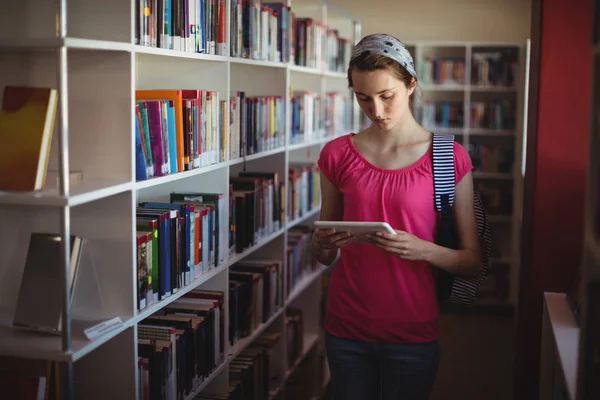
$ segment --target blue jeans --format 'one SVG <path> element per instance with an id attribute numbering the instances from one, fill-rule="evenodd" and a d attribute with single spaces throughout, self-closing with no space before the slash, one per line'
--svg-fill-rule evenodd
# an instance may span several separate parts
<path id="1" fill-rule="evenodd" d="M 326 330 L 326 350 L 331 377 L 334 400 L 424 400 L 428 399 L 436 377 L 439 360 L 439 342 L 415 344 L 372 343 L 341 338 L 330 334 Z"/>

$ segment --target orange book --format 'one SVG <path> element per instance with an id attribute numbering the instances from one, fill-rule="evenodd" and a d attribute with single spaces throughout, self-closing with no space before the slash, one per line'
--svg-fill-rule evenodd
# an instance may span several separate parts
<path id="1" fill-rule="evenodd" d="M 182 90 L 136 90 L 136 101 L 153 100 L 174 100 L 176 131 L 177 165 L 177 171 L 172 171 L 171 173 L 184 171 L 184 167 L 183 124 L 182 97 Z"/>
<path id="2" fill-rule="evenodd" d="M 44 188 L 46 179 L 46 174 L 54 127 L 58 96 L 56 89 L 46 88 L 6 86 L 4 90 L 2 105 L 0 113 L 0 189 L 6 190 L 27 191 L 40 190 Z"/>

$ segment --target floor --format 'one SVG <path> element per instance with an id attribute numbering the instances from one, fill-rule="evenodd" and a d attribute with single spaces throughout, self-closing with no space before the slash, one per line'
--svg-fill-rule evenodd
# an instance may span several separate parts
<path id="1" fill-rule="evenodd" d="M 514 350 L 514 333 L 513 316 L 505 315 L 494 316 L 490 315 L 443 315 L 441 319 L 441 335 L 442 357 L 435 387 L 430 400 L 512 400 L 512 377 Z"/>

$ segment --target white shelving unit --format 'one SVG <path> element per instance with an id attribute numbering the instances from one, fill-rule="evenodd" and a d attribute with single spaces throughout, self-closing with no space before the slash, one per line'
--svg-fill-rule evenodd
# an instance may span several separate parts
<path id="1" fill-rule="evenodd" d="M 226 311 L 229 266 L 253 254 L 285 259 L 288 229 L 318 217 L 318 210 L 313 210 L 299 219 L 285 222 L 282 228 L 268 235 L 242 254 L 236 254 L 174 295 L 141 311 L 137 310 L 136 281 L 136 241 L 135 208 L 138 201 L 157 200 L 164 201 L 172 190 L 193 189 L 227 193 L 229 177 L 244 169 L 277 172 L 287 183 L 289 163 L 317 159 L 320 149 L 332 136 L 312 142 L 290 144 L 290 95 L 293 88 L 316 92 L 337 91 L 347 93 L 357 110 L 344 74 L 280 63 L 198 54 L 134 45 L 135 7 L 134 1 L 110 0 L 99 2 L 88 0 L 24 0 L 0 16 L 0 87 L 7 85 L 45 86 L 59 89 L 59 106 L 49 165 L 49 171 L 59 171 L 58 183 L 48 180 L 44 191 L 33 193 L 0 193 L 0 355 L 60 362 L 62 367 L 61 395 L 65 398 L 136 399 L 139 394 L 137 366 L 137 323 L 198 286 L 225 291 Z M 280 148 L 198 169 L 137 182 L 135 178 L 135 91 L 139 89 L 178 89 L 183 88 L 217 90 L 223 100 L 234 90 L 243 90 L 249 95 L 285 96 L 288 101 L 285 145 Z M 21 332 L 11 326 L 30 234 L 38 231 L 60 232 L 65 238 L 72 234 L 88 238 L 88 260 L 81 265 L 83 288 L 65 313 L 63 337 Z M 319 310 L 321 269 L 307 276 L 296 285 L 284 307 L 250 337 L 232 346 L 226 344 L 224 362 L 192 393 L 224 391 L 228 386 L 228 364 L 264 330 L 284 330 L 286 308 L 292 306 L 304 310 L 305 343 L 316 343 L 320 329 Z M 342 10 L 322 0 L 287 0 L 298 17 L 311 17 L 339 30 L 340 35 L 353 41 L 359 37 L 360 25 Z M 82 329 L 117 316 L 123 324 L 93 340 L 86 339 Z M 69 182 L 69 171 L 82 172 L 83 180 Z M 97 276 L 91 277 L 89 269 L 92 261 Z M 101 292 L 101 303 L 91 294 Z M 353 122 L 356 131 L 358 116 L 354 113 Z M 277 392 L 285 396 L 285 384 Z M 281 364 L 287 365 L 283 350 Z M 45 305 L 40 297 L 40 310 Z"/>
<path id="2" fill-rule="evenodd" d="M 502 146 L 511 150 L 512 159 L 506 170 L 489 172 L 476 171 L 473 175 L 476 188 L 480 185 L 501 188 L 500 193 L 509 194 L 511 199 L 502 201 L 508 206 L 506 211 L 495 211 L 491 204 L 486 204 L 492 226 L 494 249 L 492 256 L 493 273 L 504 269 L 506 273 L 504 278 L 500 273 L 497 287 L 503 287 L 495 297 L 482 298 L 479 303 L 483 305 L 516 305 L 518 296 L 519 254 L 518 250 L 520 230 L 523 177 L 521 171 L 524 104 L 525 66 L 527 48 L 525 43 L 482 42 L 426 41 L 403 42 L 412 54 L 419 79 L 419 86 L 413 95 L 413 110 L 418 121 L 428 129 L 440 133 L 454 134 L 457 141 L 467 148 L 474 144 L 484 144 L 491 147 Z M 509 86 L 493 85 L 480 85 L 472 79 L 474 54 L 478 52 L 494 52 L 508 50 L 513 52 L 516 63 L 514 84 Z M 477 101 L 510 100 L 514 117 L 514 125 L 509 129 L 502 127 L 473 127 L 471 107 Z M 457 109 L 462 115 L 462 124 L 446 126 L 427 125 L 427 119 L 421 119 L 426 103 L 431 102 L 451 102 L 462 103 Z M 435 57 L 442 59 L 455 59 L 464 61 L 464 69 L 460 75 L 463 79 L 447 79 L 438 83 L 428 78 L 431 71 L 425 68 L 426 60 Z"/>
<path id="3" fill-rule="evenodd" d="M 542 326 L 540 370 L 540 399 L 576 399 L 578 356 L 580 337 L 580 328 L 574 317 L 570 304 L 565 293 L 555 293 L 545 292 L 544 298 Z"/>

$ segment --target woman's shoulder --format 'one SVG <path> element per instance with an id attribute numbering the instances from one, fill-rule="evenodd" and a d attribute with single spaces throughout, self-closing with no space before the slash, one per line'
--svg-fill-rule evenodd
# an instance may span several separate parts
<path id="1" fill-rule="evenodd" d="M 462 144 L 455 140 L 454 143 L 454 151 L 455 157 L 463 158 L 465 157 L 469 157 L 470 159 L 470 156 L 467 149 Z"/>
<path id="2" fill-rule="evenodd" d="M 324 158 L 343 159 L 347 158 L 349 152 L 351 152 L 351 142 L 353 133 L 348 133 L 350 134 L 343 135 L 330 140 L 324 145 L 320 153 L 320 158 Z"/>
<path id="3" fill-rule="evenodd" d="M 350 160 L 348 156 L 351 151 L 351 142 L 352 133 L 335 138 L 327 142 L 323 147 L 320 153 L 318 161 L 318 166 L 327 179 L 334 183 L 338 183 L 343 169 L 345 168 Z"/>
<path id="4" fill-rule="evenodd" d="M 353 134 L 354 133 L 348 133 L 350 134 L 343 135 L 330 140 L 324 145 L 323 150 L 324 151 L 334 151 L 343 150 L 343 149 L 348 147 L 350 141 Z"/>

